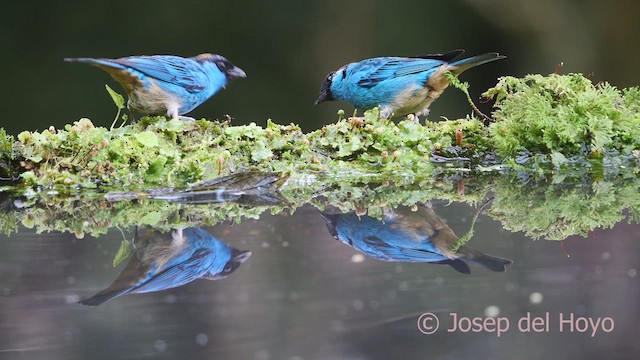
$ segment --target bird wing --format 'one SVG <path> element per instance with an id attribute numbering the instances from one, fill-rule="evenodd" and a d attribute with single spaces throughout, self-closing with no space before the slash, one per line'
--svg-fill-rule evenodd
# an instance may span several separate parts
<path id="1" fill-rule="evenodd" d="M 436 252 L 430 251 L 426 248 L 422 249 L 414 247 L 395 246 L 375 236 L 368 236 L 363 239 L 363 243 L 365 244 L 371 249 L 375 250 L 376 254 L 389 260 L 412 262 L 437 262 L 447 259 L 444 255 Z"/>
<path id="2" fill-rule="evenodd" d="M 137 57 L 129 57 L 111 60 L 112 62 L 126 66 L 146 75 L 153 78 L 182 87 L 191 93 L 196 93 L 205 89 L 209 81 L 208 76 L 202 68 L 196 61 L 175 56 L 141 56 Z"/>
<path id="3" fill-rule="evenodd" d="M 388 58 L 376 58 L 369 62 L 365 61 L 361 62 L 360 68 L 355 70 L 355 72 L 360 72 L 364 74 L 362 78 L 356 83 L 361 87 L 370 88 L 386 80 L 407 76 L 419 74 L 425 75 L 416 79 L 420 82 L 425 82 L 428 78 L 428 72 L 437 68 L 447 62 L 439 59 L 426 57 L 424 58 L 406 58 L 390 57 Z"/>
<path id="4" fill-rule="evenodd" d="M 207 267 L 202 265 L 202 259 L 210 254 L 214 251 L 210 249 L 199 249 L 190 258 L 183 262 L 170 267 L 164 270 L 130 292 L 135 293 L 142 293 L 158 291 L 184 285 L 200 278 L 210 270 Z"/>

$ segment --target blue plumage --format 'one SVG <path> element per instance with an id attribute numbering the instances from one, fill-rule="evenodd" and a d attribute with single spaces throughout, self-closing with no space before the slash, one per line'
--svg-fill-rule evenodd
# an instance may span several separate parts
<path id="1" fill-rule="evenodd" d="M 191 227 L 180 230 L 175 230 L 169 234 L 162 234 L 151 231 L 147 233 L 141 238 L 136 237 L 134 253 L 131 259 L 115 281 L 107 288 L 95 295 L 79 302 L 85 305 L 96 306 L 116 297 L 130 293 L 143 293 L 159 291 L 181 286 L 198 279 L 207 279 L 212 280 L 225 278 L 239 267 L 252 253 L 248 251 L 241 251 L 228 246 L 201 228 Z"/>
<path id="2" fill-rule="evenodd" d="M 456 270 L 463 273 L 469 273 L 470 269 L 464 261 L 473 261 L 481 264 L 490 270 L 500 272 L 505 270 L 505 266 L 511 263 L 510 260 L 488 255 L 474 249 L 466 245 L 462 245 L 454 253 L 452 250 L 459 238 L 453 231 L 430 207 L 420 205 L 415 212 L 407 207 L 400 207 L 393 210 L 389 209 L 385 210 L 384 221 L 366 215 L 358 216 L 353 212 L 342 214 L 335 214 L 323 213 L 323 217 L 331 234 L 338 240 L 350 246 L 368 256 L 378 260 L 394 262 L 414 262 L 444 264 L 450 265 Z"/>
<path id="3" fill-rule="evenodd" d="M 88 63 L 99 67 L 108 73 L 123 86 L 129 98 L 128 103 L 129 109 L 145 115 L 167 115 L 171 117 L 189 121 L 194 119 L 182 115 L 191 111 L 201 104 L 227 85 L 232 79 L 246 77 L 245 72 L 232 64 L 222 56 L 211 54 L 203 54 L 190 58 L 166 55 L 144 56 L 135 56 L 116 59 L 90 58 L 68 58 L 64 61 Z"/>
<path id="4" fill-rule="evenodd" d="M 428 114 L 428 107 L 449 86 L 449 81 L 444 74 L 449 71 L 456 76 L 468 69 L 489 62 L 506 58 L 496 53 L 489 53 L 455 61 L 453 60 L 462 54 L 464 50 L 457 50 L 442 54 L 436 54 L 413 57 L 379 57 L 348 64 L 329 74 L 325 79 L 322 85 L 321 92 L 316 104 L 326 101 L 337 100 L 344 101 L 363 111 L 379 106 L 381 117 L 386 118 L 405 115 L 413 113 L 417 116 Z"/>

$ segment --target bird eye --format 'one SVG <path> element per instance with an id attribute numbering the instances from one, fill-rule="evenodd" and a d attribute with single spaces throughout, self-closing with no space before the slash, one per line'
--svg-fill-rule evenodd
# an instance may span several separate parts
<path id="1" fill-rule="evenodd" d="M 343 80 L 346 76 L 346 68 L 344 68 L 341 73 L 342 77 Z"/>
<path id="2" fill-rule="evenodd" d="M 223 71 L 230 68 L 231 67 L 229 62 L 220 60 L 221 61 L 216 61 L 216 64 L 218 68 L 222 71 Z"/>

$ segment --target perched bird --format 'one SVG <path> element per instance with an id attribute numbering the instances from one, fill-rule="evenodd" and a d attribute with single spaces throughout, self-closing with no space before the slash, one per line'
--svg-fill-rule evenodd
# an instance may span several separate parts
<path id="1" fill-rule="evenodd" d="M 365 215 L 360 217 L 354 212 L 339 214 L 321 213 L 330 232 L 334 238 L 350 246 L 368 256 L 379 260 L 393 262 L 419 262 L 451 265 L 456 271 L 463 273 L 470 273 L 469 267 L 464 261 L 470 261 L 478 263 L 492 271 L 501 272 L 513 261 L 485 254 L 466 245 L 462 245 L 455 252 L 451 251 L 459 238 L 453 231 L 430 207 L 420 205 L 416 212 L 407 207 L 385 210 L 384 221 Z"/>
<path id="2" fill-rule="evenodd" d="M 452 61 L 465 52 L 462 50 L 455 50 L 444 54 L 433 54 L 415 57 L 379 57 L 348 64 L 335 71 L 328 74 L 322 85 L 320 95 L 316 102 L 318 104 L 325 101 L 338 100 L 344 101 L 361 110 L 379 107 L 381 118 L 413 114 L 417 117 L 429 114 L 428 108 L 432 102 L 440 96 L 450 83 L 445 74 L 448 70 L 455 76 L 470 68 L 506 57 L 495 53 L 488 53 L 456 61 Z"/>
<path id="3" fill-rule="evenodd" d="M 238 250 L 228 246 L 203 229 L 195 227 L 191 227 L 180 230 L 175 230 L 168 234 L 161 234 L 150 230 L 141 238 L 136 235 L 134 253 L 127 265 L 111 285 L 94 296 L 80 301 L 84 305 L 96 306 L 116 297 L 131 293 L 143 293 L 159 291 L 181 286 L 201 278 L 211 280 L 223 279 L 233 272 L 250 257 L 251 252 Z"/>
<path id="4" fill-rule="evenodd" d="M 120 83 L 127 93 L 129 99 L 127 104 L 129 109 L 144 115 L 167 115 L 173 118 L 188 121 L 194 121 L 194 119 L 182 115 L 191 111 L 201 104 L 227 85 L 232 79 L 246 77 L 245 72 L 220 55 L 206 53 L 189 58 L 166 55 L 144 56 L 134 56 L 115 59 L 93 58 L 64 58 L 68 62 L 79 62 L 91 64 L 99 67 L 111 75 L 114 79 Z"/>

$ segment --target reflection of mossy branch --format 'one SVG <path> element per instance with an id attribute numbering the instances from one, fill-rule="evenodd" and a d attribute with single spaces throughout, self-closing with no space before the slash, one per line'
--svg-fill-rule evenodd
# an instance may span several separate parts
<path id="1" fill-rule="evenodd" d="M 512 231 L 522 231 L 529 237 L 536 239 L 561 240 L 573 235 L 586 236 L 588 232 L 596 228 L 608 228 L 625 219 L 625 210 L 633 216 L 640 210 L 640 183 L 635 176 L 626 179 L 622 178 L 615 182 L 601 181 L 570 186 L 562 183 L 557 184 L 544 182 L 526 185 L 513 183 L 507 179 L 498 179 L 492 189 L 496 196 L 488 212 L 489 216 L 502 222 L 506 229 Z M 629 219 L 638 221 L 637 217 Z"/>
<path id="2" fill-rule="evenodd" d="M 471 222 L 470 228 L 466 234 L 459 238 L 451 248 L 450 251 L 455 254 L 460 248 L 470 241 L 473 236 L 475 232 L 474 229 L 477 218 L 484 209 L 493 199 L 488 199 L 478 208 Z"/>
<path id="3" fill-rule="evenodd" d="M 640 184 L 633 169 L 627 169 L 626 173 L 604 174 L 604 179 L 595 181 L 565 178 L 564 182 L 522 182 L 502 176 L 477 176 L 474 180 L 466 178 L 464 194 L 459 192 L 456 179 L 446 175 L 416 182 L 410 179 L 377 180 L 372 175 L 369 182 L 337 178 L 298 176 L 294 175 L 281 187 L 280 192 L 286 202 L 274 205 L 260 205 L 231 202 L 194 205 L 171 203 L 139 197 L 133 200 L 108 201 L 100 194 L 78 194 L 71 197 L 45 193 L 18 200 L 19 208 L 9 209 L 14 202 L 5 200 L 7 211 L 0 218 L 0 229 L 6 233 L 14 231 L 17 223 L 40 232 L 49 231 L 71 231 L 81 238 L 86 232 L 94 236 L 105 233 L 112 226 L 128 228 L 138 225 L 149 225 L 160 230 L 168 230 L 176 227 L 213 225 L 226 220 L 238 222 L 246 218 L 258 218 L 265 210 L 274 214 L 288 209 L 292 212 L 299 207 L 309 203 L 321 210 L 329 204 L 345 212 L 350 211 L 365 212 L 371 216 L 381 218 L 385 210 L 402 205 L 410 206 L 436 199 L 468 203 L 477 207 L 492 192 L 492 201 L 480 206 L 468 234 L 460 238 L 459 245 L 471 237 L 477 215 L 483 210 L 490 217 L 502 222 L 506 230 L 523 231 L 531 238 L 562 239 L 574 235 L 585 235 L 594 228 L 609 227 L 625 218 L 625 211 L 632 215 L 630 220 L 638 221 L 640 209 Z"/>

